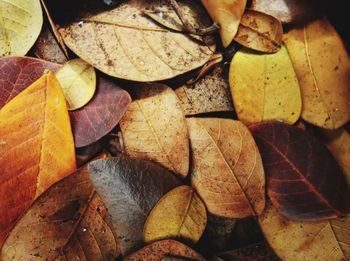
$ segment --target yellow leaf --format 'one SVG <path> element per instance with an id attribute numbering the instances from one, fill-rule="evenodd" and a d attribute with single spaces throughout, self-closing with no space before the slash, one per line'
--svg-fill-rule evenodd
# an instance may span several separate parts
<path id="1" fill-rule="evenodd" d="M 187 177 L 189 166 L 189 145 L 188 134 L 184 114 L 182 110 L 178 99 L 174 91 L 165 85 L 161 84 L 153 84 L 152 86 L 138 87 L 138 98 L 130 104 L 126 113 L 120 122 L 121 129 L 126 153 L 133 157 L 151 160 L 159 163 L 170 170 L 175 172 L 181 177 Z"/>
<path id="2" fill-rule="evenodd" d="M 265 205 L 265 177 L 261 158 L 256 144 L 249 130 L 241 122 L 227 119 L 205 118 L 188 118 L 187 123 L 189 130 L 192 153 L 192 170 L 191 183 L 206 205 L 209 213 L 217 216 L 229 218 L 242 218 L 262 213 Z"/>
<path id="3" fill-rule="evenodd" d="M 337 260 L 348 260 L 350 257 L 350 215 L 330 221 L 316 222 L 305 222 L 289 220 L 279 214 L 276 208 L 271 205 L 259 219 L 259 223 L 265 237 L 278 256 L 283 260 L 287 261 L 304 260 L 318 260 L 322 261 Z"/>
<path id="4" fill-rule="evenodd" d="M 96 88 L 96 76 L 94 68 L 90 65 L 84 61 L 78 58 L 68 61 L 56 74 L 57 79 L 59 81 L 68 104 L 68 110 L 75 110 L 80 108 L 87 104 L 92 98 L 95 92 Z"/>
<path id="5" fill-rule="evenodd" d="M 300 84 L 303 102 L 303 109 L 301 117 L 306 121 L 319 127 L 330 129 L 335 129 L 340 127 L 346 123 L 350 118 L 350 79 L 349 75 L 350 69 L 350 62 L 348 54 L 339 36 L 333 27 L 325 17 L 323 19 L 314 21 L 299 29 L 293 29 L 286 34 L 284 40 L 286 44 L 299 80 Z"/>
<path id="6" fill-rule="evenodd" d="M 220 33 L 222 42 L 224 47 L 226 47 L 230 44 L 237 33 L 241 18 L 244 12 L 247 0 L 201 0 L 206 9 L 214 22 L 220 26 Z"/>
<path id="7" fill-rule="evenodd" d="M 0 0 L 0 56 L 11 55 L 25 55 L 33 45 L 40 33 L 43 22 L 43 19 L 41 7 L 39 0 Z"/>
<path id="8" fill-rule="evenodd" d="M 296 122 L 300 116 L 302 103 L 299 84 L 286 48 L 282 46 L 281 50 L 273 54 L 258 54 L 245 49 L 236 53 L 231 63 L 229 77 L 232 97 L 238 117 L 241 121 L 247 124 L 276 119 L 292 124 Z"/>
<path id="9" fill-rule="evenodd" d="M 145 224 L 143 233 L 145 242 L 147 243 L 163 239 L 176 238 L 180 238 L 194 245 L 200 238 L 206 226 L 207 217 L 205 205 L 199 197 L 193 190 L 191 187 L 184 185 L 173 189 L 163 196 L 155 206 L 150 213 Z"/>
<path id="10" fill-rule="evenodd" d="M 20 215 L 51 185 L 71 173 L 75 168 L 75 152 L 69 117 L 64 96 L 58 82 L 53 74 L 49 72 L 43 76 L 15 97 L 0 110 L 0 135 L 1 139 L 0 146 L 0 208 L 3 212 L 0 216 L 0 245 Z"/>

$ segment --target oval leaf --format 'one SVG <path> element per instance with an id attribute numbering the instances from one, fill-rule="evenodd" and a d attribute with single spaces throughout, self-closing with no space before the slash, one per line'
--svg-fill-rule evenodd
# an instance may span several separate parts
<path id="1" fill-rule="evenodd" d="M 132 254 L 124 259 L 126 261 L 151 260 L 162 260 L 165 258 L 175 258 L 181 260 L 189 260 L 202 261 L 206 260 L 203 257 L 187 246 L 181 243 L 174 240 L 164 240 L 155 242 L 143 248 Z"/>
<path id="2" fill-rule="evenodd" d="M 119 243 L 123 254 L 127 254 L 134 250 L 142 244 L 142 232 L 148 214 L 161 197 L 168 191 L 181 183 L 169 171 L 150 162 L 134 159 L 125 156 L 121 156 L 117 158 L 101 159 L 93 162 L 88 165 L 90 178 L 95 186 L 98 193 L 105 203 L 111 215 L 111 220 L 115 228 Z"/>
<path id="3" fill-rule="evenodd" d="M 241 19 L 237 34 L 234 39 L 236 41 L 242 45 L 248 48 L 259 51 L 268 53 L 272 53 L 276 52 L 281 48 L 283 31 L 281 22 L 274 17 L 257 11 L 250 10 L 246 10 Z"/>
<path id="4" fill-rule="evenodd" d="M 144 241 L 147 243 L 154 241 L 170 238 L 179 238 L 194 245 L 199 240 L 206 226 L 207 217 L 206 213 L 206 209 L 204 204 L 197 194 L 193 191 L 191 187 L 183 185 L 173 189 L 163 196 L 151 211 L 146 221 L 143 233 Z"/>
<path id="5" fill-rule="evenodd" d="M 297 75 L 300 83 L 301 90 L 303 101 L 303 109 L 301 117 L 306 121 L 319 127 L 330 129 L 335 129 L 340 127 L 350 120 L 350 108 L 349 104 L 350 96 L 350 79 L 349 75 L 350 67 L 350 60 L 347 52 L 338 34 L 326 18 L 314 21 L 299 29 L 294 29 L 288 32 L 284 39 L 291 57 Z"/>
<path id="6" fill-rule="evenodd" d="M 350 232 L 349 228 L 350 217 L 349 215 L 344 218 L 339 218 L 331 221 L 315 222 L 307 222 L 293 221 L 285 218 L 278 213 L 277 209 L 272 206 L 267 209 L 267 210 L 259 219 L 260 226 L 267 240 L 276 253 L 281 259 L 286 261 L 303 260 L 347 260 L 350 256 L 349 248 L 350 246 Z M 286 247 L 286 242 L 288 242 L 288 247 Z"/>
<path id="7" fill-rule="evenodd" d="M 235 54 L 231 64 L 229 77 L 232 97 L 237 114 L 239 119 L 246 124 L 260 122 L 266 120 L 277 119 L 285 121 L 291 124 L 295 123 L 300 116 L 302 103 L 299 84 L 286 48 L 282 47 L 280 51 L 274 54 L 259 54 L 251 52 L 247 50 L 239 51 Z"/>
<path id="8" fill-rule="evenodd" d="M 267 182 L 268 194 L 275 207 L 285 216 L 291 219 L 297 220 L 308 221 L 325 220 L 339 216 L 344 210 L 349 193 L 345 178 L 339 166 L 328 150 L 320 142 L 303 130 L 299 128 L 285 124 L 276 122 L 271 122 L 254 125 L 250 128 L 257 143 L 262 156 L 267 177 Z"/>
<path id="9" fill-rule="evenodd" d="M 100 70 L 112 76 L 125 79 L 144 82 L 151 81 L 156 81 L 171 78 L 199 67 L 206 63 L 209 59 L 212 53 L 211 49 L 204 44 L 194 40 L 181 33 L 169 30 L 143 15 L 143 10 L 147 10 L 155 9 L 163 4 L 161 0 L 153 1 L 133 0 L 124 1 L 115 8 L 84 19 L 82 23 L 74 23 L 59 30 L 63 38 L 68 47 L 72 49 L 77 55 Z M 210 20 L 203 14 L 201 18 L 206 21 Z M 191 3 L 189 0 L 187 9 L 191 9 Z"/>
<path id="10" fill-rule="evenodd" d="M 53 74 L 49 72 L 44 75 L 25 90 L 20 93 L 0 110 L 0 208 L 3 212 L 0 217 L 0 246 L 18 218 L 28 206 L 50 186 L 72 172 L 75 168 L 75 157 L 74 144 L 65 100 L 60 85 Z"/>
<path id="11" fill-rule="evenodd" d="M 34 44 L 40 33 L 43 22 L 43 19 L 40 1 L 36 0 L 29 1 L 25 0 L 0 0 L 0 50 L 0 56 L 11 55 L 25 55 Z"/>
<path id="12" fill-rule="evenodd" d="M 61 68 L 57 71 L 56 76 L 62 88 L 67 102 L 68 110 L 75 110 L 80 108 L 87 104 L 92 98 L 95 92 L 96 88 L 96 74 L 94 68 L 90 65 L 84 61 L 80 59 L 74 59 L 69 61 Z"/>
<path id="13" fill-rule="evenodd" d="M 204 118 L 190 118 L 187 120 L 190 136 L 191 146 L 193 153 L 192 166 L 193 166 L 191 183 L 206 204 L 209 213 L 222 217 L 233 218 L 241 218 L 262 213 L 265 203 L 265 187 L 264 172 L 261 158 L 256 145 L 248 129 L 240 122 L 226 119 Z"/>
<path id="14" fill-rule="evenodd" d="M 189 148 L 188 133 L 185 118 L 177 97 L 174 91 L 170 88 L 162 84 L 153 84 L 152 86 L 138 87 L 138 99 L 132 102 L 120 123 L 126 153 L 133 157 L 151 160 L 159 163 L 170 170 L 175 172 L 181 177 L 187 177 L 189 166 Z"/>

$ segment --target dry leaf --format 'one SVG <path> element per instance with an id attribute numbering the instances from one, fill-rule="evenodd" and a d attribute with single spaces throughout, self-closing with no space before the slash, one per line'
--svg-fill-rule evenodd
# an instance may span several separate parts
<path id="1" fill-rule="evenodd" d="M 214 248 L 222 251 L 222 250 L 226 249 L 227 244 L 231 242 L 232 240 L 232 236 L 236 223 L 236 219 L 221 218 L 216 216 L 210 215 L 208 215 L 207 225 L 206 228 L 205 235 L 203 235 L 203 239 L 204 237 L 208 241 L 210 245 L 214 247 Z"/>
<path id="2" fill-rule="evenodd" d="M 210 214 L 230 218 L 241 218 L 262 213 L 265 205 L 265 187 L 264 172 L 261 158 L 256 145 L 249 131 L 241 122 L 227 119 L 203 118 L 190 118 L 187 120 L 190 136 L 191 146 L 193 153 L 192 166 L 193 166 L 191 183 L 205 203 Z"/>
<path id="3" fill-rule="evenodd" d="M 96 88 L 96 74 L 94 68 L 90 65 L 84 61 L 78 58 L 69 61 L 62 67 L 57 71 L 56 76 L 61 86 L 67 102 L 68 110 L 75 110 L 80 108 L 87 104 L 91 100 L 94 95 Z"/>
<path id="4" fill-rule="evenodd" d="M 118 243 L 120 246 L 122 254 L 128 254 L 142 245 L 142 233 L 145 221 L 149 213 L 154 206 L 163 195 L 173 188 L 180 185 L 180 183 L 175 176 L 165 169 L 150 162 L 134 159 L 122 155 L 116 158 L 102 159 L 89 163 L 88 167 L 90 177 L 98 193 L 103 200 L 110 213 L 112 222 L 116 231 Z"/>
<path id="5" fill-rule="evenodd" d="M 145 224 L 143 234 L 144 241 L 147 243 L 163 239 L 174 238 L 181 239 L 194 245 L 200 238 L 206 226 L 207 217 L 205 205 L 199 197 L 193 190 L 191 187 L 183 185 L 175 188 L 163 196 L 155 206 L 150 213 Z"/>
<path id="6" fill-rule="evenodd" d="M 234 40 L 246 47 L 255 50 L 263 52 L 272 53 L 276 52 L 281 49 L 283 31 L 281 22 L 274 17 L 261 12 L 256 11 L 252 10 L 246 10 L 242 17 L 237 33 Z"/>
<path id="7" fill-rule="evenodd" d="M 17 219 L 32 202 L 37 198 L 50 186 L 72 172 L 75 168 L 75 157 L 74 144 L 66 105 L 63 94 L 58 82 L 53 74 L 49 72 L 43 76 L 15 97 L 0 110 L 0 208 L 2 212 L 0 219 L 0 246 L 13 226 Z"/>
<path id="8" fill-rule="evenodd" d="M 233 107 L 231 102 L 228 79 L 223 78 L 224 74 L 221 67 L 217 67 L 212 73 L 206 76 L 193 84 L 187 84 L 181 87 L 176 89 L 175 92 L 179 99 L 182 107 L 184 111 L 185 115 L 192 115 L 212 112 L 233 111 Z"/>
<path id="9" fill-rule="evenodd" d="M 35 256 L 35 260 L 113 260 L 120 254 L 115 237 L 111 228 L 107 211 L 98 195 L 96 193 L 88 177 L 87 168 L 83 168 L 55 184 L 50 188 L 40 197 L 36 201 L 19 221 L 11 232 L 5 243 L 0 256 L 0 260 L 32 260 Z"/>
<path id="10" fill-rule="evenodd" d="M 346 123 L 350 118 L 350 62 L 348 54 L 339 36 L 333 27 L 326 18 L 314 21 L 299 29 L 293 29 L 286 34 L 284 39 L 291 57 L 300 84 L 303 102 L 303 109 L 301 117 L 306 121 L 312 124 L 329 129 L 335 129 L 340 127 Z"/>
<path id="11" fill-rule="evenodd" d="M 159 163 L 170 170 L 175 172 L 181 177 L 187 177 L 189 166 L 189 146 L 188 133 L 185 118 L 178 99 L 174 91 L 170 88 L 162 84 L 151 84 L 153 85 L 142 87 L 138 87 L 138 98 L 129 105 L 128 109 L 120 123 L 125 151 L 129 155 L 133 157 L 151 160 Z"/>
<path id="12" fill-rule="evenodd" d="M 331 221 L 317 222 L 302 222 L 292 221 L 282 217 L 274 207 L 270 206 L 264 214 L 259 218 L 259 222 L 265 236 L 270 245 L 281 259 L 286 261 L 305 260 L 318 260 L 322 261 L 337 260 L 348 260 L 350 257 L 350 216 L 348 215 L 344 218 L 340 218 Z"/>
<path id="13" fill-rule="evenodd" d="M 247 0 L 201 0 L 202 3 L 215 23 L 220 27 L 220 33 L 222 42 L 224 47 L 226 47 L 230 44 L 237 33 L 241 18 L 244 12 L 246 5 Z"/>
<path id="14" fill-rule="evenodd" d="M 231 92 L 235 108 L 239 119 L 246 124 L 275 119 L 282 120 L 291 124 L 295 123 L 299 118 L 301 111 L 302 103 L 299 84 L 291 60 L 285 47 L 282 47 L 280 51 L 274 54 L 259 54 L 245 50 L 238 51 L 235 55 L 231 63 L 229 79 L 230 79 Z"/>
<path id="15" fill-rule="evenodd" d="M 155 242 L 149 245 L 148 245 L 134 253 L 124 259 L 126 261 L 137 261 L 141 260 L 158 261 L 164 260 L 164 258 L 170 257 L 179 258 L 179 260 L 205 261 L 203 257 L 187 246 L 181 243 L 174 240 L 163 240 L 161 241 Z"/>
<path id="16" fill-rule="evenodd" d="M 161 0 L 152 1 L 134 0 L 124 1 L 115 8 L 84 19 L 82 23 L 74 23 L 59 30 L 66 44 L 80 57 L 98 69 L 112 76 L 125 79 L 144 82 L 151 81 L 155 81 L 172 78 L 199 67 L 208 61 L 214 48 L 194 40 L 181 33 L 168 30 L 157 23 L 143 15 L 143 10 L 148 9 L 155 9 L 163 3 Z M 187 1 L 187 8 L 191 10 L 192 6 L 191 1 Z M 204 14 L 201 18 L 205 21 L 210 21 Z"/>
<path id="17" fill-rule="evenodd" d="M 43 19 L 40 1 L 36 0 L 29 1 L 25 0 L 0 0 L 0 56 L 13 55 L 25 55 L 33 45 L 40 33 L 43 22 Z"/>

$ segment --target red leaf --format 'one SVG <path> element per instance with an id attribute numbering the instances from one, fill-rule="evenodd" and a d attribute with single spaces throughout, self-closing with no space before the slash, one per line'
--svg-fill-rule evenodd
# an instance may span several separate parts
<path id="1" fill-rule="evenodd" d="M 310 221 L 323 220 L 339 216 L 345 209 L 349 192 L 345 178 L 339 166 L 333 157 L 323 144 L 303 130 L 283 123 L 275 122 L 268 122 L 251 126 L 250 128 L 261 152 L 267 177 L 267 182 L 268 194 L 273 204 L 282 214 L 291 219 L 306 221 Z"/>

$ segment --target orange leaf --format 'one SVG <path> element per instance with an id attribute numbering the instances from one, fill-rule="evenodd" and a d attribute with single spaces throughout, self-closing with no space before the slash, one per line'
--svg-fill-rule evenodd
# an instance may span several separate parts
<path id="1" fill-rule="evenodd" d="M 75 156 L 74 145 L 67 108 L 63 94 L 58 82 L 53 74 L 49 72 L 43 76 L 23 91 L 0 110 L 0 208 L 2 212 L 0 216 L 0 246 L 2 245 L 6 236 L 25 209 L 50 186 L 70 173 L 75 169 Z"/>

